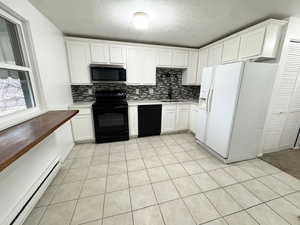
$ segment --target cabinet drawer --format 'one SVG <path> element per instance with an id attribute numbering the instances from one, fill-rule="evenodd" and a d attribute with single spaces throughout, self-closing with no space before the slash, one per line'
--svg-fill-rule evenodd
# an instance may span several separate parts
<path id="1" fill-rule="evenodd" d="M 190 104 L 180 104 L 177 106 L 177 110 L 190 110 Z"/>
<path id="2" fill-rule="evenodd" d="M 162 109 L 164 111 L 176 111 L 177 107 L 176 105 L 164 105 Z"/>
<path id="3" fill-rule="evenodd" d="M 79 113 L 74 117 L 81 115 L 91 115 L 91 109 L 89 108 L 69 108 L 75 110 L 79 110 Z"/>

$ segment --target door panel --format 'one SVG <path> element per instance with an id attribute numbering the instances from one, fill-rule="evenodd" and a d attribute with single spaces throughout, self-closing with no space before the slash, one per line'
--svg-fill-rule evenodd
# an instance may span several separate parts
<path id="1" fill-rule="evenodd" d="M 206 144 L 211 148 L 222 156 L 226 158 L 228 154 L 228 150 L 234 118 L 235 111 L 238 98 L 241 77 L 241 73 L 243 65 L 242 63 L 236 63 L 234 64 L 223 65 L 216 67 L 213 91 L 211 97 L 211 104 L 207 127 L 207 135 Z"/>

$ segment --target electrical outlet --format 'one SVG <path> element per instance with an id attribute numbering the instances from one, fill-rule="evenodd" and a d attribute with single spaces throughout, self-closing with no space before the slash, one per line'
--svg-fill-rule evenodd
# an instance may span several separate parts
<path id="1" fill-rule="evenodd" d="M 138 96 L 139 93 L 139 89 L 136 89 L 135 92 Z"/>
<path id="2" fill-rule="evenodd" d="M 93 89 L 91 88 L 88 89 L 88 94 L 91 95 L 93 94 Z"/>
<path id="3" fill-rule="evenodd" d="M 151 96 L 154 92 L 153 88 L 149 88 L 149 93 Z"/>

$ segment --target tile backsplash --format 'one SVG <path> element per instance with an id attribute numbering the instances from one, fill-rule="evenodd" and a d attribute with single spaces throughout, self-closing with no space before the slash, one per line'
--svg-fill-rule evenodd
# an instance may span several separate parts
<path id="1" fill-rule="evenodd" d="M 96 90 L 116 90 L 121 89 L 127 91 L 127 98 L 130 100 L 159 100 L 168 98 L 168 90 L 171 86 L 172 90 L 172 98 L 177 99 L 187 99 L 191 100 L 199 98 L 200 86 L 182 86 L 182 69 L 177 69 L 157 68 L 156 73 L 156 85 L 150 86 L 134 86 L 128 85 L 121 83 L 95 83 L 93 86 L 89 85 L 71 85 L 72 90 L 73 102 L 86 101 L 93 101 L 95 98 L 93 92 Z M 152 89 L 153 93 L 149 90 Z M 89 92 L 89 89 L 93 89 Z M 138 94 L 136 91 L 138 88 Z"/>

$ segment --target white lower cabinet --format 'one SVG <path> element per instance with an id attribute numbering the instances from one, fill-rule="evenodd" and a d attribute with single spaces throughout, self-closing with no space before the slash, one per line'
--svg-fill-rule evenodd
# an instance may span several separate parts
<path id="1" fill-rule="evenodd" d="M 162 133 L 169 132 L 177 131 L 176 130 L 176 117 L 177 109 L 176 105 L 164 105 L 162 108 Z"/>
<path id="2" fill-rule="evenodd" d="M 129 128 L 129 135 L 132 136 L 137 136 L 138 134 L 138 112 L 136 104 L 135 106 L 129 106 L 128 109 Z"/>
<path id="3" fill-rule="evenodd" d="M 94 129 L 92 116 L 90 108 L 73 108 L 71 109 L 78 110 L 79 110 L 79 113 L 75 116 L 73 117 L 71 121 L 74 140 L 74 141 L 78 142 L 82 142 L 92 140 L 94 139 Z"/>
<path id="4" fill-rule="evenodd" d="M 196 133 L 198 121 L 198 112 L 199 114 L 198 106 L 192 104 L 191 107 L 190 112 L 189 123 L 189 127 L 190 131 L 194 133 L 195 135 Z"/>
<path id="5" fill-rule="evenodd" d="M 189 128 L 189 119 L 190 109 L 190 105 L 178 105 L 177 107 L 176 124 L 176 130 L 188 130 Z"/>

